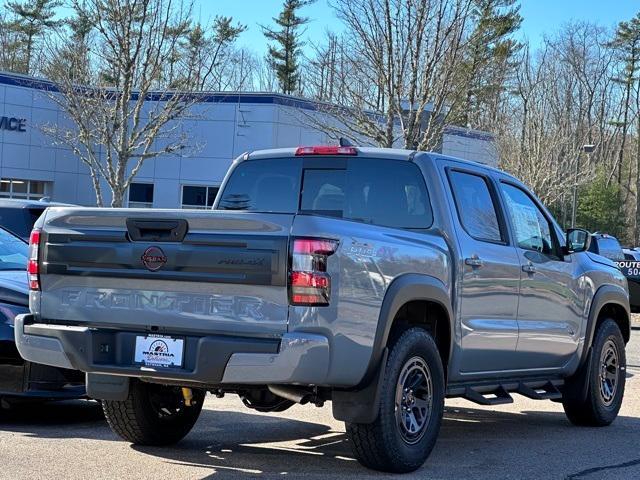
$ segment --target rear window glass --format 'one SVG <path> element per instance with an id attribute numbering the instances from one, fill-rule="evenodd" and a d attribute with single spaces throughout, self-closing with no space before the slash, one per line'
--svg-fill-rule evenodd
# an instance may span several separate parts
<path id="1" fill-rule="evenodd" d="M 614 261 L 623 260 L 624 258 L 624 254 L 621 246 L 617 239 L 613 237 L 602 237 L 594 236 L 592 240 L 589 250 Z"/>
<path id="2" fill-rule="evenodd" d="M 301 202 L 301 213 L 327 215 L 387 227 L 410 229 L 420 229 L 429 228 L 432 223 L 432 215 L 427 190 L 419 168 L 414 164 L 405 161 L 357 158 L 348 160 L 347 169 L 305 169 L 303 179 L 303 190 Z"/>
<path id="3" fill-rule="evenodd" d="M 288 159 L 280 159 L 245 161 L 239 164 L 232 173 L 223 191 L 218 204 L 218 209 L 252 211 L 268 213 L 295 213 L 297 210 L 300 186 L 300 162 L 296 159 L 290 158 Z"/>
<path id="4" fill-rule="evenodd" d="M 306 169 L 304 172 L 303 185 L 303 192 L 301 200 L 301 211 L 304 212 L 322 214 L 332 216 L 343 217 L 345 202 L 345 183 L 346 177 L 345 170 L 319 169 Z"/>
<path id="5" fill-rule="evenodd" d="M 28 253 L 28 245 L 17 237 L 7 231 L 0 228 L 0 270 L 25 270 L 27 265 Z"/>
<path id="6" fill-rule="evenodd" d="M 30 235 L 30 231 L 32 230 L 33 226 L 39 218 L 42 215 L 46 208 L 35 208 L 31 207 L 33 208 L 29 208 L 30 222 L 29 228 L 29 232 L 27 232 L 27 236 Z"/>
<path id="7" fill-rule="evenodd" d="M 406 161 L 364 158 L 348 158 L 345 167 L 332 168 L 332 159 L 327 159 L 326 169 L 323 162 L 313 162 L 319 167 L 303 168 L 303 159 L 290 158 L 284 159 L 245 161 L 236 167 L 222 193 L 218 205 L 219 209 L 265 212 L 296 213 L 300 203 L 300 213 L 335 217 L 388 227 L 411 229 L 423 229 L 431 227 L 433 218 L 428 194 L 422 174 L 416 165 Z"/>
<path id="8" fill-rule="evenodd" d="M 23 238 L 28 238 L 34 224 L 45 209 L 9 208 L 5 207 L 0 209 L 0 225 L 15 234 Z"/>

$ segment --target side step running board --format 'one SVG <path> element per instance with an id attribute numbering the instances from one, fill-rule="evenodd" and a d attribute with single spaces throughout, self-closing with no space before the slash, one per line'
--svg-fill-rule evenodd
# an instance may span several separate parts
<path id="1" fill-rule="evenodd" d="M 521 382 L 516 392 L 522 395 L 531 399 L 538 400 L 557 400 L 562 398 L 562 394 L 558 388 L 551 382 L 549 382 L 543 386 L 538 388 L 532 388 Z"/>
<path id="2" fill-rule="evenodd" d="M 463 398 L 482 405 L 497 405 L 513 403 L 513 398 L 504 388 L 500 386 L 495 391 L 480 393 L 474 390 L 470 387 L 466 387 Z"/>
<path id="3" fill-rule="evenodd" d="M 483 405 L 497 405 L 513 403 L 513 399 L 510 393 L 517 393 L 531 399 L 559 401 L 562 399 L 562 390 L 563 381 L 556 379 L 535 379 L 517 380 L 508 381 L 491 384 L 482 384 L 450 385 L 447 392 L 447 397 L 461 397 L 478 404 Z"/>

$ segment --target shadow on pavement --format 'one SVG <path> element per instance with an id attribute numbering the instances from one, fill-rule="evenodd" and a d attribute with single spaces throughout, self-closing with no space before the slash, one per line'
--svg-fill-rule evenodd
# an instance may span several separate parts
<path id="1" fill-rule="evenodd" d="M 635 447 L 640 443 L 640 418 L 620 417 L 608 428 L 579 428 L 571 425 L 562 412 L 528 411 L 517 413 L 466 408 L 447 407 L 439 440 L 425 467 L 414 475 L 420 478 L 559 478 L 559 472 L 569 472 L 567 478 L 598 478 L 617 468 L 628 468 L 628 462 L 640 457 Z M 206 410 L 193 432 L 175 448 L 131 447 L 142 453 L 160 457 L 172 463 L 208 468 L 212 478 L 265 476 L 265 477 L 333 474 L 381 477 L 381 475 L 364 469 L 353 459 L 346 435 L 340 431 L 332 431 L 328 426 L 255 413 L 221 412 Z"/>
<path id="2" fill-rule="evenodd" d="M 544 478 L 590 479 L 601 478 L 640 478 L 640 453 L 636 450 L 640 441 L 640 418 L 621 416 L 608 428 L 580 428 L 572 426 L 560 411 L 526 411 L 516 412 L 447 406 L 439 439 L 431 456 L 422 470 L 402 478 L 428 478 L 432 479 L 467 478 L 497 479 Z M 131 446 L 135 451 L 172 464 L 203 468 L 203 477 L 219 478 L 303 476 L 346 475 L 370 476 L 378 478 L 383 475 L 363 469 L 353 458 L 349 443 L 341 427 L 336 431 L 327 425 L 254 412 L 216 411 L 208 404 L 194 430 L 179 444 L 167 448 Z M 119 441 L 105 423 L 99 405 L 94 402 L 61 402 L 41 405 L 26 405 L 0 413 L 0 429 L 41 438 L 85 438 Z"/>
<path id="3" fill-rule="evenodd" d="M 27 401 L 18 403 L 7 409 L 0 409 L 0 430 L 27 434 L 34 437 L 51 438 L 98 438 L 110 432 L 103 415 L 102 408 L 98 402 L 87 400 L 74 400 L 72 401 L 63 401 L 41 402 Z"/>
<path id="4" fill-rule="evenodd" d="M 362 473 L 361 467 L 352 457 L 344 432 L 334 431 L 326 425 L 278 417 L 277 414 L 262 414 L 249 411 L 245 413 L 230 411 L 203 410 L 201 417 L 191 434 L 173 448 L 131 446 L 142 453 L 163 458 L 173 463 L 210 468 L 212 476 L 254 476 L 263 474 L 274 475 L 289 475 L 317 473 L 337 472 L 341 474 Z"/>

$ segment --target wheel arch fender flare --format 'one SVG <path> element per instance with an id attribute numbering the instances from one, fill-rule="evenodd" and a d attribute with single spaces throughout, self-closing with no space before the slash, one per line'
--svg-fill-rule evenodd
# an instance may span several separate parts
<path id="1" fill-rule="evenodd" d="M 413 301 L 427 301 L 437 303 L 446 313 L 450 335 L 447 358 L 450 359 L 454 338 L 453 310 L 450 299 L 450 293 L 445 284 L 438 278 L 428 275 L 410 273 L 395 278 L 386 290 L 380 311 L 374 340 L 372 356 L 369 367 L 376 366 L 387 344 L 394 321 L 400 309 L 406 304 Z"/>
<path id="2" fill-rule="evenodd" d="M 584 402 L 588 395 L 589 379 L 589 375 L 593 359 L 593 351 L 592 344 L 595 336 L 596 328 L 601 311 L 608 305 L 616 305 L 624 309 L 626 316 L 626 331 L 622 329 L 623 338 L 627 341 L 630 334 L 630 317 L 629 298 L 627 293 L 623 288 L 613 285 L 603 285 L 597 289 L 592 301 L 587 319 L 587 323 L 582 354 L 577 370 L 566 380 L 563 396 L 565 399 L 569 399 L 575 402 Z"/>
<path id="3" fill-rule="evenodd" d="M 592 344 L 595 334 L 596 328 L 601 311 L 608 305 L 615 305 L 621 307 L 625 313 L 625 318 L 620 320 L 624 321 L 621 330 L 626 343 L 630 335 L 630 310 L 628 293 L 621 287 L 614 285 L 602 285 L 597 290 L 593 298 L 588 315 L 583 352 L 581 363 L 585 361 L 587 353 Z"/>
<path id="4" fill-rule="evenodd" d="M 339 390 L 333 391 L 333 414 L 336 419 L 358 423 L 372 423 L 377 417 L 381 386 L 384 381 L 384 367 L 388 353 L 387 343 L 395 317 L 402 306 L 411 301 L 428 301 L 438 303 L 447 314 L 450 332 L 448 359 L 451 355 L 454 338 L 453 311 L 451 305 L 449 291 L 443 282 L 435 277 L 422 274 L 403 274 L 393 280 L 387 289 L 381 307 L 373 345 L 372 353 L 366 373 L 357 387 L 343 391 Z"/>

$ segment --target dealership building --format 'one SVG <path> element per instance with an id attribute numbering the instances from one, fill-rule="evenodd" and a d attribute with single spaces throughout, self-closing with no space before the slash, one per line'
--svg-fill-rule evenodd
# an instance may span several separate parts
<path id="1" fill-rule="evenodd" d="M 234 158 L 245 152 L 260 149 L 332 143 L 328 136 L 305 120 L 316 111 L 316 103 L 295 97 L 269 93 L 210 93 L 195 108 L 195 116 L 183 121 L 181 127 L 195 147 L 188 156 L 164 156 L 147 160 L 137 175 L 127 194 L 127 205 L 139 207 L 174 208 L 205 208 L 211 205 L 226 172 Z M 84 205 L 95 205 L 95 196 L 88 168 L 68 149 L 58 145 L 40 130 L 40 126 L 64 121 L 64 115 L 45 91 L 51 85 L 45 81 L 20 75 L 0 72 L 0 197 L 30 199 L 49 198 L 53 201 Z M 492 165 L 497 164 L 497 155 L 492 136 L 487 133 L 455 127 L 446 127 L 440 143 L 440 152 Z"/>

